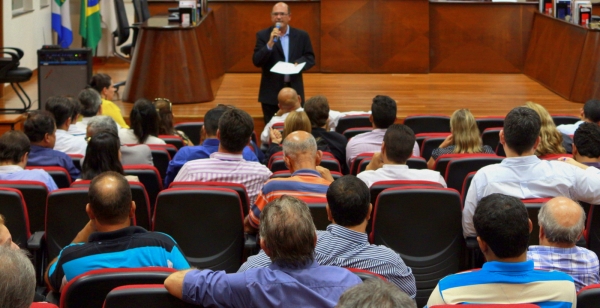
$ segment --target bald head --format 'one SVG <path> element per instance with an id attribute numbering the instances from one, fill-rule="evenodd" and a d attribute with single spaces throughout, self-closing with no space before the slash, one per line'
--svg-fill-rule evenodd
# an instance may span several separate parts
<path id="1" fill-rule="evenodd" d="M 120 224 L 127 220 L 132 206 L 132 196 L 130 186 L 124 176 L 116 172 L 109 171 L 96 176 L 91 182 L 88 195 L 90 201 L 89 206 L 96 219 L 103 224 L 112 225 Z"/>
<path id="2" fill-rule="evenodd" d="M 539 224 L 543 231 L 543 237 L 550 243 L 557 243 L 574 245 L 579 239 L 585 226 L 586 219 L 584 210 L 577 202 L 565 197 L 557 197 L 552 199 L 542 206 L 538 215 Z"/>
<path id="3" fill-rule="evenodd" d="M 301 106 L 301 98 L 294 89 L 289 87 L 284 87 L 286 88 L 281 89 L 278 95 L 278 105 L 281 110 L 285 112 L 289 112 L 293 111 L 297 109 Z"/>
<path id="4" fill-rule="evenodd" d="M 317 155 L 317 146 L 315 138 L 309 133 L 304 131 L 296 131 L 287 135 L 283 142 L 283 150 L 284 156 L 288 158 L 291 162 L 295 164 L 307 162 L 313 163 L 317 165 L 316 161 Z"/>

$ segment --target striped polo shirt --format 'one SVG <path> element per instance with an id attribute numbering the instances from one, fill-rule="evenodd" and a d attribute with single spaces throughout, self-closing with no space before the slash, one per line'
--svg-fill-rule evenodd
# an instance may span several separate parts
<path id="1" fill-rule="evenodd" d="M 576 293 L 573 279 L 565 273 L 554 271 L 550 272 L 535 270 L 533 261 L 519 262 L 515 263 L 492 261 L 484 264 L 482 268 L 478 270 L 450 275 L 440 280 L 430 297 L 426 307 L 444 304 L 516 304 L 531 303 L 544 308 L 550 307 L 555 308 L 576 308 Z"/>
<path id="2" fill-rule="evenodd" d="M 189 264 L 175 241 L 168 235 L 158 232 L 148 232 L 143 228 L 135 226 L 125 228 L 110 232 L 95 232 L 90 235 L 88 243 L 74 243 L 62 249 L 57 260 L 50 268 L 48 272 L 49 281 L 54 290 L 60 290 L 62 286 L 75 277 L 88 271 L 106 268 L 134 268 L 155 266 L 173 268 L 181 270 L 190 268 Z"/>
<path id="3" fill-rule="evenodd" d="M 249 223 L 258 230 L 260 214 L 265 206 L 270 202 L 284 195 L 292 196 L 308 203 L 326 203 L 326 192 L 331 182 L 322 178 L 318 171 L 309 169 L 301 169 L 296 171 L 288 178 L 278 178 L 272 179 L 266 182 L 263 187 L 255 202 L 251 207 L 249 214 Z"/>

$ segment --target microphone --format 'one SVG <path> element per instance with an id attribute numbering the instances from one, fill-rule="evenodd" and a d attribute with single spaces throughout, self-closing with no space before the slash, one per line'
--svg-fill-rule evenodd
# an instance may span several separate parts
<path id="1" fill-rule="evenodd" d="M 278 22 L 275 24 L 275 28 L 280 29 L 282 25 L 280 22 Z M 279 39 L 280 38 L 276 36 L 275 38 L 274 36 L 273 42 L 277 42 Z"/>

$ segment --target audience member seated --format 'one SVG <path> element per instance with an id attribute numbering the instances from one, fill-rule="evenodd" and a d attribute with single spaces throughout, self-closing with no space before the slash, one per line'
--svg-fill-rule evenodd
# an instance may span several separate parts
<path id="1" fill-rule="evenodd" d="M 121 143 L 120 149 L 122 165 L 134 165 L 136 164 L 153 165 L 152 154 L 150 148 L 146 145 L 127 146 L 123 145 L 123 142 L 119 142 Z M 113 119 L 107 116 L 94 116 L 89 122 L 87 129 L 87 138 L 90 138 L 101 132 L 109 133 L 118 137 L 118 129 L 116 124 Z"/>
<path id="2" fill-rule="evenodd" d="M 266 204 L 284 195 L 293 196 L 305 202 L 326 202 L 326 193 L 329 186 L 333 179 L 329 171 L 324 168 L 319 166 L 322 156 L 322 152 L 317 150 L 317 146 L 315 138 L 309 133 L 302 131 L 297 131 L 289 134 L 285 139 L 283 143 L 283 151 L 285 163 L 291 173 L 291 177 L 287 178 L 275 178 L 270 180 L 265 183 L 257 198 L 255 203 L 251 206 L 249 214 L 244 221 L 244 228 L 247 233 L 253 234 L 257 233 L 260 222 L 259 219 L 262 211 Z"/>
<path id="3" fill-rule="evenodd" d="M 463 212 L 463 233 L 465 237 L 470 237 L 477 235 L 473 226 L 473 215 L 480 199 L 494 193 L 501 193 L 522 199 L 533 198 L 549 198 L 557 196 L 563 196 L 593 204 L 600 202 L 600 170 L 594 167 L 589 167 L 569 158 L 551 161 L 540 160 L 534 153 L 540 142 L 540 135 L 541 121 L 539 116 L 534 110 L 524 107 L 518 107 L 511 110 L 505 118 L 504 127 L 499 133 L 500 141 L 503 146 L 507 156 L 500 164 L 489 165 L 482 168 L 474 176 L 466 196 Z"/>
<path id="4" fill-rule="evenodd" d="M 29 113 L 23 125 L 25 134 L 29 139 L 31 144 L 27 162 L 27 166 L 57 166 L 62 167 L 68 171 L 73 181 L 80 176 L 80 172 L 75 166 L 72 159 L 65 153 L 53 149 L 56 141 L 56 125 L 53 117 L 48 111 L 33 111 Z"/>
<path id="5" fill-rule="evenodd" d="M 519 199 L 501 194 L 492 194 L 480 200 L 473 219 L 477 234 L 477 242 L 487 262 L 478 270 L 450 275 L 440 280 L 438 284 L 431 294 L 426 307 L 444 304 L 502 304 L 533 303 L 541 307 L 576 308 L 576 293 L 573 279 L 567 274 L 556 271 L 547 272 L 539 270 L 534 270 L 534 262 L 527 259 L 527 246 L 532 226 L 525 206 Z"/>
<path id="6" fill-rule="evenodd" d="M 348 141 L 346 149 L 346 161 L 348 166 L 350 166 L 355 157 L 362 153 L 372 153 L 380 151 L 386 129 L 395 122 L 397 117 L 397 108 L 396 103 L 390 96 L 378 95 L 373 98 L 373 101 L 371 107 L 371 114 L 370 119 L 373 125 L 373 131 L 356 135 Z M 418 144 L 415 141 L 412 153 L 413 156 L 420 156 L 420 152 Z"/>
<path id="7" fill-rule="evenodd" d="M 592 99 L 588 100 L 580 110 L 580 114 L 581 120 L 573 124 L 564 124 L 557 126 L 558 131 L 562 134 L 563 140 L 563 145 L 567 151 L 567 152 L 571 152 L 572 139 L 571 136 L 573 136 L 578 127 L 585 122 L 589 122 L 593 123 L 600 124 L 600 100 Z"/>
<path id="8" fill-rule="evenodd" d="M 55 150 L 69 154 L 74 154 L 85 155 L 87 144 L 83 136 L 74 136 L 68 132 L 69 128 L 72 123 L 72 119 L 78 114 L 77 109 L 78 107 L 69 98 L 62 96 L 52 96 L 46 102 L 45 109 L 52 114 L 56 122 L 56 139 L 54 149 Z"/>
<path id="9" fill-rule="evenodd" d="M 112 171 L 124 175 L 124 171 L 120 160 L 121 156 L 119 139 L 115 134 L 108 132 L 99 132 L 89 139 L 85 160 L 83 160 L 81 178 L 83 180 L 91 180 L 97 176 L 107 171 Z M 138 176 L 125 176 L 126 179 L 130 181 L 139 181 Z"/>
<path id="10" fill-rule="evenodd" d="M 411 128 L 405 125 L 399 124 L 393 124 L 386 130 L 381 147 L 381 152 L 374 153 L 371 160 L 364 171 L 356 176 L 366 183 L 370 187 L 376 182 L 380 181 L 397 180 L 412 180 L 438 182 L 444 187 L 447 187 L 445 180 L 438 171 L 419 169 L 409 169 L 406 162 L 412 153 L 414 141 L 416 140 L 415 136 Z"/>
<path id="11" fill-rule="evenodd" d="M 159 130 L 158 128 L 159 124 L 159 120 L 158 113 L 153 104 L 149 101 L 145 99 L 138 99 L 135 103 L 131 111 L 130 116 L 131 129 L 119 129 L 119 137 L 122 144 L 166 144 L 165 141 L 157 137 Z"/>
<path id="12" fill-rule="evenodd" d="M 4 216 L 0 213 L 0 246 L 8 247 L 14 249 L 19 249 L 18 245 L 12 241 L 12 237 L 10 232 L 6 226 L 5 224 L 5 220 Z"/>
<path id="13" fill-rule="evenodd" d="M 567 152 L 562 145 L 563 143 L 562 136 L 556 127 L 552 118 L 546 109 L 541 105 L 528 101 L 524 107 L 532 109 L 538 114 L 541 120 L 540 141 L 535 151 L 535 156 L 542 156 L 550 154 L 563 154 Z"/>
<path id="14" fill-rule="evenodd" d="M 81 108 L 80 113 L 82 117 L 81 121 L 75 123 L 78 133 L 72 133 L 75 135 L 84 135 L 87 129 L 88 122 L 90 121 L 92 117 L 102 114 L 102 101 L 100 96 L 98 92 L 92 88 L 88 88 L 83 90 L 79 93 L 78 98 Z"/>
<path id="15" fill-rule="evenodd" d="M 328 122 L 330 110 L 327 98 L 324 96 L 313 96 L 305 102 L 304 109 L 311 123 L 312 129 L 311 133 L 317 141 L 319 140 L 323 140 L 327 147 L 324 151 L 332 153 L 342 167 L 342 172 L 347 173 L 348 169 L 346 162 L 346 148 L 348 140 L 341 134 L 331 130 L 328 126 Z"/>
<path id="16" fill-rule="evenodd" d="M 85 134 L 85 130 L 83 130 L 77 125 L 76 124 L 80 116 L 80 113 L 83 108 L 83 107 L 78 98 L 73 97 L 69 96 L 66 96 L 70 103 L 75 106 L 74 111 L 74 112 L 71 117 L 71 123 L 68 128 L 67 132 L 72 135 L 77 136 L 84 136 Z"/>
<path id="17" fill-rule="evenodd" d="M 434 169 L 435 163 L 438 157 L 444 154 L 480 153 L 495 154 L 495 151 L 489 145 L 482 146 L 482 142 L 477 124 L 475 118 L 468 109 L 458 109 L 452 115 L 450 121 L 451 134 L 446 138 L 438 148 L 433 150 L 430 158 L 427 164 L 429 169 Z"/>
<path id="18" fill-rule="evenodd" d="M 574 134 L 572 147 L 573 153 L 573 158 L 577 161 L 585 165 L 592 166 L 600 169 L 600 128 L 599 124 L 586 122 L 581 124 Z"/>
<path id="19" fill-rule="evenodd" d="M 284 121 L 283 135 L 277 129 L 270 128 L 270 144 L 266 154 L 267 162 L 272 155 L 278 152 L 282 151 L 281 143 L 289 134 L 295 131 L 303 131 L 311 133 L 311 124 L 309 119 L 306 113 L 302 111 L 291 111 Z M 317 148 L 320 150 L 324 150 L 324 143 L 323 148 L 321 148 L 317 140 Z"/>
<path id="20" fill-rule="evenodd" d="M 416 290 L 415 279 L 410 268 L 406 266 L 399 254 L 384 246 L 369 244 L 366 226 L 371 216 L 373 207 L 370 203 L 370 197 L 369 188 L 354 176 L 348 174 L 338 179 L 331 184 L 327 192 L 327 208 L 328 218 L 331 222 L 326 231 L 317 231 L 317 241 L 314 256 L 316 261 L 321 265 L 325 265 L 363 269 L 380 275 L 394 284 L 411 297 L 415 298 Z M 248 271 L 253 268 L 267 267 L 272 263 L 269 257 L 262 249 L 258 255 L 252 256 L 241 267 L 238 272 Z"/>
<path id="21" fill-rule="evenodd" d="M 528 259 L 534 261 L 535 268 L 548 271 L 553 270 L 560 271 L 569 274 L 574 280 L 577 292 L 585 286 L 600 283 L 599 269 L 600 269 L 598 257 L 594 252 L 583 247 L 576 246 L 584 231 L 586 220 L 585 212 L 581 206 L 573 200 L 563 197 L 556 197 L 544 204 L 538 213 L 539 233 L 539 245 L 530 246 L 527 255 Z"/>
<path id="22" fill-rule="evenodd" d="M 368 279 L 361 284 L 352 287 L 345 291 L 340 298 L 336 308 L 376 307 L 381 308 L 417 308 L 415 301 L 391 283 L 378 279 Z"/>
<path id="23" fill-rule="evenodd" d="M 188 270 L 171 274 L 165 281 L 165 286 L 170 294 L 187 302 L 208 307 L 333 307 L 346 289 L 361 282 L 360 278 L 349 271 L 340 267 L 319 265 L 314 257 L 316 234 L 311 215 L 306 203 L 290 196 L 284 196 L 267 204 L 261 216 L 260 245 L 272 262 L 268 267 L 252 269 L 242 273 L 227 274 L 223 271 L 201 270 Z"/>
<path id="24" fill-rule="evenodd" d="M 28 138 L 23 132 L 11 130 L 0 136 L 0 180 L 22 180 L 39 181 L 45 184 L 48 190 L 51 191 L 58 189 L 58 188 L 51 176 L 45 171 L 40 169 L 26 170 L 23 168 L 26 166 L 30 149 L 30 142 Z"/>
<path id="25" fill-rule="evenodd" d="M 119 126 L 126 129 L 129 128 L 123 117 L 121 113 L 121 109 L 116 104 L 112 102 L 116 89 L 113 85 L 112 80 L 110 76 L 106 74 L 99 73 L 92 76 L 89 87 L 90 87 L 97 91 L 100 95 L 102 99 L 102 115 L 110 116 Z"/>
<path id="26" fill-rule="evenodd" d="M 158 113 L 159 119 L 159 135 L 173 135 L 178 136 L 182 139 L 185 146 L 193 146 L 193 144 L 190 140 L 188 136 L 182 131 L 175 129 L 173 121 L 174 117 L 172 110 L 172 104 L 169 99 L 163 98 L 156 98 L 153 103 Z"/>
<path id="27" fill-rule="evenodd" d="M 21 308 L 29 308 L 34 299 L 36 287 L 35 271 L 32 263 L 29 259 L 25 252 L 18 249 L 13 249 L 9 246 L 4 245 L 0 245 L 0 282 L 0 307 Z"/>
<path id="28" fill-rule="evenodd" d="M 229 107 L 221 105 L 209 110 L 204 117 L 204 123 L 201 130 L 201 139 L 204 140 L 201 145 L 190 147 L 184 147 L 179 150 L 169 163 L 164 182 L 164 187 L 168 187 L 178 174 L 181 168 L 186 162 L 199 159 L 209 158 L 212 153 L 217 152 L 220 143 L 217 134 L 219 120 L 225 111 L 229 110 Z M 243 159 L 249 161 L 258 162 L 258 159 L 250 147 L 246 146 L 242 152 Z"/>
<path id="29" fill-rule="evenodd" d="M 217 152 L 212 153 L 209 158 L 192 160 L 185 163 L 173 181 L 199 181 L 208 182 L 212 181 L 221 182 L 227 182 L 243 184 L 246 188 L 250 202 L 254 203 L 261 189 L 272 173 L 267 167 L 257 162 L 249 162 L 244 159 L 242 153 L 244 149 L 250 141 L 251 136 L 254 129 L 254 124 L 250 115 L 246 112 L 240 109 L 234 108 L 229 108 L 220 118 L 217 133 L 217 137 L 219 144 Z"/>
<path id="30" fill-rule="evenodd" d="M 89 202 L 85 208 L 90 220 L 74 239 L 72 244 L 62 249 L 58 257 L 49 264 L 45 274 L 46 281 L 52 290 L 59 292 L 68 281 L 81 274 L 92 270 L 104 268 L 132 268 L 157 266 L 174 268 L 179 270 L 186 269 L 190 267 L 185 257 L 176 242 L 168 235 L 158 232 L 149 232 L 140 227 L 130 225 L 130 220 L 135 214 L 135 204 L 132 200 L 130 187 L 126 179 L 122 175 L 115 172 L 105 172 L 92 180 L 89 190 Z"/>

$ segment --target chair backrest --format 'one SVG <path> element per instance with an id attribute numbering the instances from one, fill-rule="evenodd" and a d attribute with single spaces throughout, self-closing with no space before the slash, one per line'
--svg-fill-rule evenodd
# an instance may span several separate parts
<path id="1" fill-rule="evenodd" d="M 68 155 L 72 160 L 75 167 L 80 170 L 82 169 L 81 164 L 84 157 L 83 155 L 79 154 L 68 154 Z"/>
<path id="2" fill-rule="evenodd" d="M 133 0 L 135 14 L 138 22 L 142 23 L 149 19 L 150 18 L 150 14 L 147 0 Z"/>
<path id="3" fill-rule="evenodd" d="M 199 145 L 201 137 L 200 138 L 201 131 L 202 125 L 203 127 L 203 122 L 181 122 L 183 123 L 178 123 L 174 125 L 175 130 L 180 130 L 186 134 L 190 140 L 194 145 Z"/>
<path id="4" fill-rule="evenodd" d="M 48 195 L 46 211 L 46 238 L 49 261 L 58 256 L 60 250 L 71 243 L 81 229 L 89 222 L 89 218 L 85 210 L 86 205 L 89 201 L 88 194 L 88 188 L 85 187 L 71 188 L 55 190 Z"/>
<path id="5" fill-rule="evenodd" d="M 415 135 L 416 141 L 419 146 L 419 148 L 422 148 L 423 142 L 426 139 L 430 137 L 443 137 L 445 138 L 451 134 L 450 132 L 436 132 L 432 133 L 431 132 L 427 133 L 420 133 Z"/>
<path id="6" fill-rule="evenodd" d="M 405 118 L 403 123 L 411 128 L 415 134 L 423 133 L 428 132 L 450 132 L 450 117 L 445 115 L 410 115 Z"/>
<path id="7" fill-rule="evenodd" d="M 51 303 L 47 302 L 33 302 L 30 306 L 29 308 L 57 308 L 59 307 Z"/>
<path id="8" fill-rule="evenodd" d="M 550 200 L 552 198 L 536 198 L 534 199 L 523 199 L 522 201 L 525 205 L 527 209 L 529 218 L 531 220 L 533 228 L 530 234 L 529 239 L 529 246 L 534 245 L 539 245 L 539 233 L 538 214 L 543 204 Z"/>
<path id="9" fill-rule="evenodd" d="M 457 158 L 450 161 L 446 170 L 445 178 L 448 188 L 452 188 L 458 191 L 462 191 L 462 187 L 464 180 L 468 173 L 476 171 L 485 166 L 502 162 L 503 158 L 495 156 L 496 157 L 489 157 L 476 155 L 470 156 L 472 157 Z"/>
<path id="10" fill-rule="evenodd" d="M 184 146 L 183 140 L 180 136 L 174 135 L 158 135 L 158 139 L 159 138 L 165 141 L 167 144 L 175 146 L 177 150 Z M 170 151 L 170 154 L 172 158 L 174 155 L 173 153 L 172 156 Z"/>
<path id="11" fill-rule="evenodd" d="M 330 222 L 327 215 L 326 208 L 326 203 L 307 203 L 308 206 L 314 223 L 317 230 L 326 230 L 327 226 L 331 223 Z"/>
<path id="12" fill-rule="evenodd" d="M 416 299 L 418 308 L 424 306 L 433 290 L 441 278 L 459 271 L 460 257 L 463 243 L 461 199 L 457 191 L 447 188 L 437 188 L 430 186 L 410 186 L 386 189 L 380 193 L 374 206 L 372 230 L 370 237 L 372 244 L 385 245 L 400 254 L 405 263 L 411 268 L 416 280 L 417 292 Z"/>
<path id="13" fill-rule="evenodd" d="M 376 204 L 377 198 L 381 192 L 388 188 L 403 187 L 425 186 L 437 188 L 445 188 L 438 182 L 423 181 L 409 180 L 392 180 L 388 181 L 379 181 L 372 184 L 370 188 L 371 204 Z"/>
<path id="14" fill-rule="evenodd" d="M 337 159 L 330 157 L 323 157 L 319 165 L 331 171 L 341 172 L 341 168 L 340 164 L 337 160 Z"/>
<path id="15" fill-rule="evenodd" d="M 421 149 L 421 157 L 423 157 L 427 162 L 429 159 L 434 149 L 438 148 L 446 138 L 447 137 L 429 137 L 422 141 L 424 142 L 423 143 Z"/>
<path id="16" fill-rule="evenodd" d="M 158 171 L 154 166 L 146 165 L 126 165 L 123 166 L 125 175 L 132 175 L 137 176 L 139 180 L 144 186 L 146 190 L 150 204 L 150 212 L 152 213 L 155 202 L 158 194 L 163 188 L 162 179 Z"/>
<path id="17" fill-rule="evenodd" d="M 342 133 L 348 140 L 357 135 L 360 134 L 372 131 L 374 129 L 371 127 L 352 127 L 354 128 L 349 128 L 347 129 Z"/>
<path id="18" fill-rule="evenodd" d="M 47 172 L 53 179 L 58 188 L 67 188 L 71 186 L 72 181 L 71 177 L 69 173 L 65 168 L 56 166 L 26 166 L 25 170 L 26 169 L 41 169 Z"/>
<path id="19" fill-rule="evenodd" d="M 540 159 L 545 160 L 556 160 L 561 157 L 568 157 L 572 158 L 574 156 L 571 154 L 563 153 L 565 154 L 547 154 L 539 157 Z"/>
<path id="20" fill-rule="evenodd" d="M 231 189 L 212 187 L 192 187 L 190 188 L 173 188 L 162 191 L 157 199 L 154 215 L 153 230 L 163 232 L 175 238 L 191 265 L 200 268 L 207 268 L 215 270 L 224 270 L 229 273 L 237 271 L 241 265 L 243 251 L 244 247 L 243 214 L 240 198 L 237 192 Z"/>
<path id="21" fill-rule="evenodd" d="M 155 168 L 159 171 L 159 176 L 160 174 L 161 178 L 165 178 L 169 163 L 171 159 L 171 156 L 169 152 L 166 148 L 160 148 L 153 146 L 149 146 L 151 150 L 151 154 L 153 159 L 153 164 Z"/>
<path id="22" fill-rule="evenodd" d="M 17 243 L 21 248 L 26 249 L 28 240 L 31 235 L 27 208 L 23 196 L 19 190 L 12 188 L 0 187 L 0 212 L 5 218 L 5 226 L 10 230 L 13 242 Z"/>
<path id="23" fill-rule="evenodd" d="M 30 230 L 32 233 L 38 231 L 45 231 L 45 224 L 46 202 L 48 194 L 48 190 L 44 183 L 35 181 L 10 181 L 2 180 L 0 183 L 0 187 L 14 188 L 20 191 L 25 201 L 29 218 Z"/>
<path id="24" fill-rule="evenodd" d="M 70 280 L 63 288 L 60 299 L 60 308 L 76 308 L 80 307 L 93 308 L 102 308 L 103 304 L 108 293 L 113 289 L 120 286 L 134 284 L 162 284 L 167 277 L 176 270 L 171 268 L 155 267 L 149 267 L 145 268 L 131 268 L 105 269 L 93 270 L 80 275 Z"/>
<path id="25" fill-rule="evenodd" d="M 476 121 L 480 134 L 486 130 L 488 128 L 490 128 L 503 127 L 504 123 L 504 116 L 489 116 L 487 117 L 478 117 L 477 116 Z"/>
<path id="26" fill-rule="evenodd" d="M 573 124 L 581 120 L 579 117 L 571 115 L 561 114 L 551 114 L 551 116 L 556 126 L 564 124 Z"/>
<path id="27" fill-rule="evenodd" d="M 249 197 L 246 189 L 244 185 L 239 183 L 217 182 L 206 182 L 195 181 L 191 182 L 172 182 L 168 188 L 179 188 L 202 187 L 215 187 L 226 188 L 231 189 L 237 192 L 240 198 L 242 206 L 243 212 L 243 216 L 246 217 L 249 211 L 250 205 Z"/>
<path id="28" fill-rule="evenodd" d="M 127 14 L 123 0 L 114 0 L 115 13 L 116 17 L 117 25 L 117 29 L 113 32 L 113 36 L 117 38 L 116 46 L 120 46 L 124 44 L 128 41 L 130 33 L 129 28 L 130 24 L 127 18 Z"/>
<path id="29" fill-rule="evenodd" d="M 355 175 L 359 174 L 359 170 L 362 160 L 366 158 L 370 159 L 373 155 L 373 153 L 362 153 L 358 155 L 357 155 L 353 161 L 350 167 L 350 174 Z"/>
<path id="30" fill-rule="evenodd" d="M 273 173 L 270 178 L 284 178 L 291 177 L 291 172 L 288 170 L 281 170 L 283 171 L 278 171 Z M 341 172 L 331 171 L 330 172 L 334 180 L 336 180 L 342 177 L 343 175 Z"/>
<path id="31" fill-rule="evenodd" d="M 103 308 L 128 308 L 135 307 L 156 308 L 163 307 L 186 308 L 197 308 L 202 306 L 187 303 L 171 295 L 162 284 L 152 284 L 130 285 L 121 286 L 114 289 L 109 292 L 106 297 Z"/>
<path id="32" fill-rule="evenodd" d="M 482 131 L 482 144 L 490 146 L 492 149 L 496 149 L 499 145 L 500 140 L 499 136 L 499 132 L 504 128 L 502 127 L 490 127 Z"/>
<path id="33" fill-rule="evenodd" d="M 597 205 L 591 205 L 590 207 L 589 214 L 587 218 L 586 228 L 586 232 L 587 238 L 586 236 L 587 247 L 598 255 L 600 255 L 600 207 Z"/>
<path id="34" fill-rule="evenodd" d="M 599 307 L 600 301 L 600 284 L 595 284 L 584 287 L 580 290 L 577 295 L 577 308 L 595 308 Z"/>
<path id="35" fill-rule="evenodd" d="M 466 195 L 468 191 L 471 184 L 473 178 L 477 172 L 475 171 L 468 173 L 463 182 L 462 188 L 461 195 L 463 202 L 463 207 L 466 197 Z"/>
<path id="36" fill-rule="evenodd" d="M 348 115 L 339 119 L 335 131 L 339 133 L 343 133 L 347 130 L 351 128 L 362 127 L 372 127 L 372 123 L 370 121 L 370 114 L 363 114 L 361 115 Z"/>
<path id="37" fill-rule="evenodd" d="M 463 153 L 459 154 L 453 154 L 445 154 L 438 156 L 438 157 L 435 162 L 433 170 L 440 172 L 441 176 L 445 176 L 448 164 L 453 160 L 458 158 L 473 157 L 497 157 L 496 155 L 492 154 L 485 154 L 481 153 L 473 154 L 467 154 Z"/>
<path id="38" fill-rule="evenodd" d="M 363 282 L 369 279 L 380 279 L 386 281 L 388 280 L 384 277 L 380 275 L 370 271 L 362 269 L 354 268 L 345 268 L 350 271 L 359 277 Z"/>
<path id="39" fill-rule="evenodd" d="M 411 157 L 406 161 L 406 165 L 411 169 L 427 169 L 427 162 L 424 158 L 420 157 Z"/>

